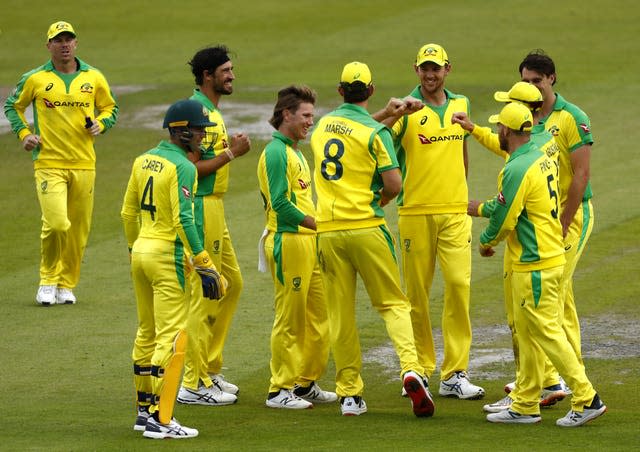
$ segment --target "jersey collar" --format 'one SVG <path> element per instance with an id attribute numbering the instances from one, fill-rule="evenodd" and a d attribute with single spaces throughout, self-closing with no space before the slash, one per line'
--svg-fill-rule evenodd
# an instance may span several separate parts
<path id="1" fill-rule="evenodd" d="M 211 101 L 205 94 L 201 92 L 199 88 L 195 88 L 193 91 L 193 95 L 191 99 L 196 100 L 202 104 L 210 111 L 216 111 L 217 109 L 213 103 Z"/>
<path id="2" fill-rule="evenodd" d="M 90 66 L 82 60 L 76 57 L 75 59 L 77 63 L 78 69 L 80 71 L 86 71 L 90 69 Z M 48 71 L 52 71 L 55 70 L 52 60 L 49 60 L 44 66 L 44 70 Z"/>
<path id="3" fill-rule="evenodd" d="M 286 144 L 292 147 L 293 143 L 293 140 L 285 135 L 278 131 L 274 131 L 276 132 L 273 132 L 272 136 L 274 139 L 278 139 L 282 141 Z"/>

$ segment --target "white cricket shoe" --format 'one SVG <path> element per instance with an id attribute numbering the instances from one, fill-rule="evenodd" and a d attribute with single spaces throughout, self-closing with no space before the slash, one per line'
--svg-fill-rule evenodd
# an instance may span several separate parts
<path id="1" fill-rule="evenodd" d="M 507 383 L 504 387 L 504 392 L 508 394 L 514 391 L 516 386 L 516 382 L 515 381 L 511 381 L 513 382 Z"/>
<path id="2" fill-rule="evenodd" d="M 235 395 L 239 394 L 239 389 L 237 385 L 234 384 L 227 381 L 222 374 L 209 374 L 210 377 L 214 386 L 216 386 L 223 392 Z"/>
<path id="3" fill-rule="evenodd" d="M 367 407 L 365 401 L 359 396 L 350 396 L 348 397 L 342 397 L 340 402 L 341 408 L 341 412 L 343 416 L 358 416 L 367 412 Z"/>
<path id="4" fill-rule="evenodd" d="M 513 400 L 508 395 L 498 401 L 491 404 L 487 404 L 483 406 L 483 411 L 490 413 L 497 413 L 501 411 L 506 410 L 510 408 L 513 402 Z"/>
<path id="5" fill-rule="evenodd" d="M 71 289 L 63 288 L 58 288 L 56 292 L 56 304 L 75 304 L 77 300 Z"/>
<path id="6" fill-rule="evenodd" d="M 133 428 L 136 431 L 144 431 L 146 427 L 147 422 L 151 415 L 148 410 L 148 407 L 137 407 L 137 414 L 135 422 Z"/>
<path id="7" fill-rule="evenodd" d="M 555 385 L 549 386 L 542 389 L 541 394 L 539 405 L 542 407 L 549 407 L 564 399 L 568 394 L 564 392 L 561 384 L 557 384 Z"/>
<path id="8" fill-rule="evenodd" d="M 336 402 L 338 399 L 336 393 L 322 390 L 316 382 L 313 382 L 307 389 L 297 385 L 294 387 L 293 394 L 309 402 L 314 403 L 329 403 Z"/>
<path id="9" fill-rule="evenodd" d="M 571 395 L 572 394 L 572 390 L 570 388 L 562 377 L 563 376 L 559 376 L 559 383 L 562 387 L 562 389 L 567 395 Z"/>
<path id="10" fill-rule="evenodd" d="M 56 285 L 40 285 L 36 297 L 36 302 L 41 305 L 46 306 L 51 306 L 56 304 Z"/>
<path id="11" fill-rule="evenodd" d="M 169 424 L 163 424 L 158 421 L 157 422 L 153 416 L 150 416 L 147 421 L 143 435 L 145 437 L 155 439 L 163 439 L 168 438 L 181 439 L 192 438 L 198 436 L 198 430 L 180 425 L 174 417 Z"/>
<path id="12" fill-rule="evenodd" d="M 489 422 L 496 423 L 530 424 L 537 423 L 541 421 L 541 415 L 523 415 L 509 409 L 505 410 L 502 410 L 496 413 L 487 414 L 486 418 Z"/>
<path id="13" fill-rule="evenodd" d="M 433 415 L 435 408 L 431 395 L 428 388 L 428 384 L 425 378 L 412 371 L 407 371 L 403 377 L 403 386 L 406 391 L 409 398 L 411 399 L 413 412 L 418 417 L 430 417 Z"/>
<path id="14" fill-rule="evenodd" d="M 449 379 L 440 381 L 439 394 L 442 396 L 452 396 L 460 399 L 473 400 L 482 398 L 485 394 L 484 388 L 471 384 L 465 371 L 456 371 Z"/>
<path id="15" fill-rule="evenodd" d="M 230 405 L 236 403 L 237 399 L 235 395 L 220 391 L 217 387 L 213 386 L 208 388 L 204 386 L 200 386 L 197 391 L 182 386 L 178 392 L 177 401 L 183 404 L 191 404 L 213 406 L 219 406 Z"/>
<path id="16" fill-rule="evenodd" d="M 571 410 L 564 417 L 557 420 L 556 425 L 563 427 L 578 427 L 600 416 L 606 412 L 607 408 L 596 393 L 592 403 L 584 408 L 583 412 L 579 412 Z"/>
<path id="17" fill-rule="evenodd" d="M 299 409 L 312 409 L 314 405 L 310 402 L 301 398 L 294 394 L 292 390 L 282 388 L 276 395 L 275 395 L 266 399 L 266 406 L 272 408 Z"/>

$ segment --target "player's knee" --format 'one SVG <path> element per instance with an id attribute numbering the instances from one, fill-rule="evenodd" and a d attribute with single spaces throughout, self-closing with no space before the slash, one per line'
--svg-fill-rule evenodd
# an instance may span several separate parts
<path id="1" fill-rule="evenodd" d="M 70 228 L 71 224 L 66 216 L 58 215 L 52 215 L 54 216 L 49 216 L 43 219 L 44 223 L 44 229 L 51 233 L 58 234 L 62 233 L 66 233 Z"/>

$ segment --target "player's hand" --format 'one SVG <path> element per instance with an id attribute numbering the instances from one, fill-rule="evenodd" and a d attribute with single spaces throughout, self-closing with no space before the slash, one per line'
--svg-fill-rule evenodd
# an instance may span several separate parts
<path id="1" fill-rule="evenodd" d="M 490 246 L 489 246 L 481 244 L 479 246 L 479 251 L 481 256 L 484 257 L 490 257 L 494 255 L 495 254 L 495 250 Z"/>
<path id="2" fill-rule="evenodd" d="M 28 134 L 22 141 L 22 145 L 25 151 L 32 151 L 36 146 L 40 144 L 40 138 L 38 135 L 32 134 Z"/>
<path id="3" fill-rule="evenodd" d="M 454 112 L 451 119 L 452 124 L 459 124 L 465 131 L 472 132 L 475 126 L 475 124 L 469 119 L 468 115 L 464 112 Z"/>
<path id="4" fill-rule="evenodd" d="M 479 216 L 478 209 L 478 208 L 481 203 L 480 201 L 476 200 L 469 200 L 468 203 L 467 214 L 470 216 L 477 217 Z"/>
<path id="5" fill-rule="evenodd" d="M 405 114 L 411 114 L 416 112 L 420 110 L 424 107 L 424 103 L 421 100 L 411 96 L 406 96 L 403 100 L 405 107 Z"/>
<path id="6" fill-rule="evenodd" d="M 391 117 L 399 117 L 405 113 L 406 108 L 405 104 L 402 99 L 391 97 L 384 109 L 384 114 L 386 118 Z"/>
<path id="7" fill-rule="evenodd" d="M 91 136 L 98 136 L 101 132 L 100 124 L 94 119 L 87 118 L 87 125 L 86 123 L 85 128 Z M 89 121 L 91 121 L 91 123 L 89 126 Z"/>
<path id="8" fill-rule="evenodd" d="M 218 272 L 206 251 L 203 251 L 193 258 L 193 264 L 195 269 L 202 281 L 203 295 L 207 298 L 214 300 L 219 300 L 225 295 L 228 284 L 225 278 Z"/>
<path id="9" fill-rule="evenodd" d="M 251 144 L 250 139 L 245 133 L 236 133 L 230 137 L 230 152 L 233 154 L 234 158 L 241 156 L 247 153 L 250 149 Z"/>

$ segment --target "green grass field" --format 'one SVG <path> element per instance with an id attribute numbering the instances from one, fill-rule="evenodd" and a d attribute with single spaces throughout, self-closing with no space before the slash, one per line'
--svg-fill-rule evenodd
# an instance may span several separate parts
<path id="1" fill-rule="evenodd" d="M 47 61 L 44 33 L 51 22 L 62 19 L 73 23 L 79 37 L 78 56 L 103 71 L 118 95 L 121 114 L 117 127 L 97 140 L 98 166 L 94 220 L 75 306 L 37 307 L 34 301 L 38 280 L 40 215 L 35 194 L 30 157 L 0 122 L 2 259 L 0 266 L 1 317 L 0 364 L 0 450 L 213 450 L 637 450 L 640 446 L 637 416 L 640 403 L 640 352 L 637 272 L 640 268 L 640 162 L 633 153 L 640 138 L 637 128 L 640 60 L 637 28 L 640 12 L 633 0 L 608 4 L 594 0 L 580 2 L 471 0 L 448 4 L 424 1 L 239 1 L 217 5 L 188 0 L 176 3 L 114 0 L 105 4 L 4 0 L 0 20 L 0 97 L 3 101 L 23 73 Z M 554 58 L 558 72 L 557 91 L 589 113 L 596 142 L 591 156 L 596 221 L 591 240 L 577 270 L 574 285 L 582 324 L 587 373 L 610 409 L 604 417 L 577 430 L 562 430 L 554 424 L 569 408 L 568 400 L 543 412 L 543 423 L 535 426 L 502 426 L 487 423 L 481 405 L 502 398 L 502 385 L 512 378 L 513 368 L 502 303 L 501 254 L 489 260 L 473 256 L 472 315 L 474 330 L 471 371 L 473 381 L 484 386 L 488 394 L 483 401 L 459 401 L 435 397 L 436 415 L 428 420 L 413 417 L 408 401 L 402 398 L 394 359 L 387 359 L 388 340 L 383 325 L 360 287 L 358 319 L 365 358 L 365 396 L 370 412 L 358 418 L 341 418 L 337 404 L 294 413 L 264 408 L 269 376 L 269 338 L 273 316 L 271 279 L 257 272 L 256 247 L 264 219 L 254 171 L 266 138 L 255 129 L 250 153 L 232 163 L 231 186 L 225 202 L 229 226 L 246 283 L 226 348 L 226 376 L 241 386 L 239 403 L 220 408 L 176 406 L 177 419 L 200 430 L 200 436 L 192 441 L 147 441 L 131 429 L 134 418 L 130 353 L 136 326 L 135 305 L 119 211 L 132 159 L 165 137 L 160 127 L 164 106 L 191 93 L 194 84 L 186 63 L 198 48 L 224 42 L 235 52 L 235 93 L 219 105 L 232 132 L 263 124 L 280 86 L 304 82 L 318 91 L 320 112 L 340 103 L 335 88 L 342 65 L 356 59 L 370 65 L 377 88 L 370 110 L 382 107 L 390 95 L 404 96 L 418 83 L 411 66 L 420 45 L 432 41 L 444 45 L 454 66 L 446 87 L 470 97 L 474 121 L 484 125 L 489 114 L 499 111 L 492 92 L 508 88 L 518 79 L 517 64 L 530 49 L 543 48 Z M 492 196 L 501 162 L 472 141 L 470 156 L 470 197 L 482 199 Z M 433 288 L 433 317 L 440 318 L 443 285 L 438 274 Z M 394 205 L 387 208 L 390 227 L 397 231 Z M 320 385 L 333 389 L 333 365 Z M 485 223 L 478 219 L 474 224 L 475 240 Z"/>

